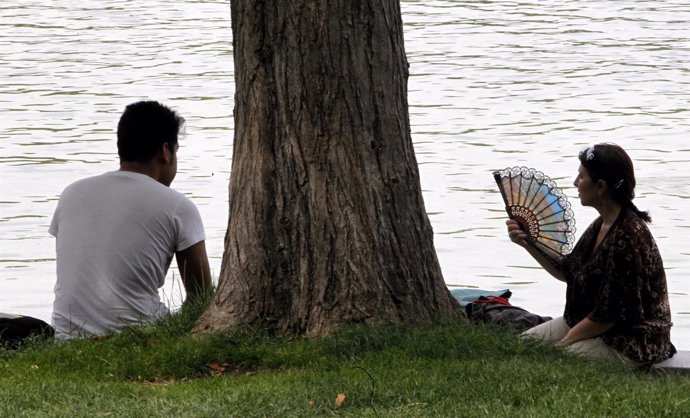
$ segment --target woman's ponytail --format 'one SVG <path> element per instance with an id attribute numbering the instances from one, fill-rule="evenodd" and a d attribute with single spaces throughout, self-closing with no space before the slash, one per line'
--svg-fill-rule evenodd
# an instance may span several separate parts
<path id="1" fill-rule="evenodd" d="M 650 216 L 648 211 L 643 211 L 637 208 L 635 204 L 631 201 L 628 201 L 628 208 L 634 212 L 635 213 L 643 220 L 647 223 L 651 223 L 652 221 L 651 216 Z"/>

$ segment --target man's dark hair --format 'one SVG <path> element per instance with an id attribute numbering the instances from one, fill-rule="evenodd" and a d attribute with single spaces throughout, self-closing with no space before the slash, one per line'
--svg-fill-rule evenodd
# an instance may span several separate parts
<path id="1" fill-rule="evenodd" d="M 168 107 L 156 101 L 140 101 L 127 106 L 119 121 L 117 131 L 117 141 L 118 153 L 121 161 L 145 163 L 151 161 L 160 147 L 165 143 L 174 146 L 178 141 L 178 135 L 184 123 L 184 119 Z"/>

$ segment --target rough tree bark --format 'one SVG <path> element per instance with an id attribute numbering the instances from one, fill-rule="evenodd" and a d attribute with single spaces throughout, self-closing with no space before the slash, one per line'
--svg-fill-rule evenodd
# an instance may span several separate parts
<path id="1" fill-rule="evenodd" d="M 458 305 L 446 289 L 433 244 L 433 233 L 425 211 L 410 131 L 407 98 L 408 65 L 404 50 L 401 14 L 398 0 L 340 0 L 324 2 L 279 0 L 231 1 L 236 88 L 235 99 L 235 133 L 230 189 L 230 213 L 219 285 L 215 297 L 195 327 L 195 332 L 222 332 L 244 324 L 273 327 L 281 332 L 318 336 L 328 333 L 335 324 L 397 322 L 427 323 L 445 317 L 462 315 Z"/>

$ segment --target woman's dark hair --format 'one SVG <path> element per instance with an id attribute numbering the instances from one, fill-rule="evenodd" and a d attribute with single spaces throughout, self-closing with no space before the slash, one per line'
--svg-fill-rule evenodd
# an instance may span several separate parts
<path id="1" fill-rule="evenodd" d="M 635 196 L 634 189 L 636 185 L 633 163 L 629 156 L 620 146 L 610 143 L 603 143 L 594 145 L 579 153 L 579 159 L 582 165 L 587 171 L 593 181 L 604 180 L 612 197 L 623 206 L 632 210 L 647 223 L 651 223 L 651 218 L 648 212 L 639 210 L 632 201 Z"/>
<path id="2" fill-rule="evenodd" d="M 140 101 L 127 106 L 119 121 L 117 131 L 117 139 L 118 155 L 122 161 L 145 163 L 151 161 L 157 151 L 165 142 L 172 146 L 178 143 L 178 135 L 184 123 L 184 119 L 168 107 L 156 101 Z"/>

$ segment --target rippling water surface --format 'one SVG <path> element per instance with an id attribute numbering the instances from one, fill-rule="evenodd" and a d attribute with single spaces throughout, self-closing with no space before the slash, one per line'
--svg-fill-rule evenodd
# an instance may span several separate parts
<path id="1" fill-rule="evenodd" d="M 690 229 L 690 5 L 684 1 L 439 1 L 429 2 L 403 1 L 402 6 L 410 71 L 409 96 L 412 127 L 428 214 L 434 226 L 436 245 L 447 283 L 488 289 L 511 288 L 514 303 L 543 315 L 559 315 L 563 309 L 564 285 L 547 276 L 521 249 L 511 244 L 505 236 L 503 204 L 491 177 L 491 170 L 519 164 L 537 168 L 555 179 L 571 198 L 580 233 L 597 214 L 591 209 L 580 207 L 572 183 L 578 165 L 577 152 L 591 143 L 613 141 L 627 149 L 637 165 L 637 205 L 652 212 L 652 226 L 667 268 L 675 326 L 672 334 L 677 346 L 690 350 L 690 251 L 684 241 Z M 54 239 L 46 232 L 60 192 L 70 181 L 118 168 L 113 129 L 126 103 L 147 98 L 159 99 L 177 109 L 189 122 L 179 155 L 179 172 L 173 186 L 191 197 L 203 214 L 208 236 L 207 244 L 214 274 L 219 273 L 227 215 L 227 188 L 232 150 L 233 71 L 229 5 L 224 1 L 98 0 L 75 2 L 48 2 L 36 0 L 4 0 L 0 9 L 0 312 L 22 313 L 49 320 L 54 280 Z M 180 300 L 179 280 L 169 280 L 163 295 L 175 306 Z"/>

